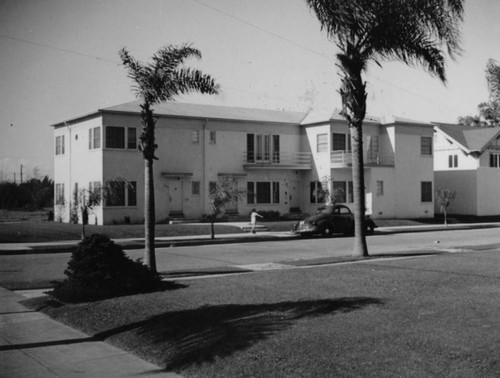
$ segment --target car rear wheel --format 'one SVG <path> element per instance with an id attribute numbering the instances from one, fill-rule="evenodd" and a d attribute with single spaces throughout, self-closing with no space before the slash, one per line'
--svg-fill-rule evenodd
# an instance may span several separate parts
<path id="1" fill-rule="evenodd" d="M 366 234 L 372 235 L 374 233 L 374 229 L 373 225 L 367 225 L 366 228 Z"/>

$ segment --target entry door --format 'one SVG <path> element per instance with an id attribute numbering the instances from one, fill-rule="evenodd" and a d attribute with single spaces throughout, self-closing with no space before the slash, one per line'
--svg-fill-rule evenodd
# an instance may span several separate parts
<path id="1" fill-rule="evenodd" d="M 228 214 L 237 214 L 238 212 L 238 199 L 234 199 L 226 205 L 225 212 Z M 236 192 L 238 185 L 237 181 L 235 180 L 231 180 L 230 183 L 231 187 L 232 185 L 233 192 Z"/>
<path id="2" fill-rule="evenodd" d="M 179 179 L 168 180 L 168 199 L 169 207 L 168 207 L 170 214 L 183 214 L 183 184 L 182 186 L 183 180 Z"/>

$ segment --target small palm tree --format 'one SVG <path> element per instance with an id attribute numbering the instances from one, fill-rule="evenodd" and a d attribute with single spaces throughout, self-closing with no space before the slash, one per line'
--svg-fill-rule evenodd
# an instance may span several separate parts
<path id="1" fill-rule="evenodd" d="M 155 247 L 154 243 L 155 227 L 155 209 L 153 167 L 153 161 L 157 159 L 155 152 L 158 146 L 155 142 L 155 130 L 156 120 L 151 106 L 164 102 L 173 101 L 176 96 L 194 91 L 209 94 L 218 94 L 219 86 L 210 75 L 203 74 L 200 70 L 193 70 L 182 66 L 185 60 L 191 57 L 201 59 L 201 52 L 187 44 L 179 46 L 169 45 L 161 49 L 153 55 L 151 63 L 144 64 L 133 58 L 125 48 L 121 49 L 119 54 L 123 64 L 128 70 L 128 75 L 134 82 L 133 91 L 142 100 L 141 109 L 142 124 L 143 128 L 140 137 L 140 146 L 145 162 L 145 247 L 144 262 L 152 272 L 156 272 Z"/>
<path id="2" fill-rule="evenodd" d="M 363 147 L 362 126 L 366 111 L 366 84 L 362 76 L 371 60 L 379 64 L 379 60 L 399 60 L 409 65 L 417 63 L 445 82 L 445 49 L 451 57 L 460 50 L 459 37 L 459 26 L 463 16 L 463 0 L 306 0 L 309 7 L 313 10 L 327 34 L 340 50 L 337 56 L 337 65 L 340 69 L 341 79 L 340 93 L 342 101 L 342 114 L 348 122 L 350 130 L 353 157 L 352 162 L 354 208 L 355 216 L 355 241 L 353 254 L 359 256 L 368 256 L 368 251 L 363 226 L 365 211 Z"/>

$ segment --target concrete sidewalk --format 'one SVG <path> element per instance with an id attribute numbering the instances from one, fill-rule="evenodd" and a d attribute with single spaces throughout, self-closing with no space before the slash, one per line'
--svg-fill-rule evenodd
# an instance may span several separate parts
<path id="1" fill-rule="evenodd" d="M 172 378 L 181 376 L 174 373 L 165 372 L 159 367 L 143 360 L 132 354 L 119 349 L 102 341 L 96 340 L 83 333 L 56 321 L 41 313 L 30 310 L 19 303 L 25 297 L 0 287 L 0 376 L 9 378 L 20 377 L 124 377 L 132 376 L 151 377 L 167 377 Z"/>
<path id="2" fill-rule="evenodd" d="M 254 234 L 247 232 L 228 234 L 216 234 L 215 239 L 210 239 L 210 235 L 197 235 L 166 237 L 156 237 L 156 248 L 170 247 L 193 246 L 199 245 L 218 244 L 241 243 L 267 241 L 292 240 L 299 237 L 293 234 L 289 231 L 282 231 L 278 232 L 268 231 L 261 231 Z M 76 247 L 80 240 L 67 240 L 69 241 L 47 242 L 19 243 L 0 243 L 0 255 L 30 254 L 41 253 L 59 253 L 72 252 Z M 470 223 L 466 224 L 451 224 L 447 226 L 434 224 L 430 225 L 383 227 L 379 227 L 375 230 L 375 234 L 387 234 L 417 232 L 443 231 L 448 230 L 463 230 L 500 227 L 500 223 Z M 114 239 L 114 241 L 125 249 L 139 249 L 144 247 L 144 239 L 138 238 L 133 238 L 125 239 Z"/>

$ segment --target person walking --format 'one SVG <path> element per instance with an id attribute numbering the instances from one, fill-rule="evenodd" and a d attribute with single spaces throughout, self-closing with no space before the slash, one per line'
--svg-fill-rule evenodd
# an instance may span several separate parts
<path id="1" fill-rule="evenodd" d="M 255 208 L 253 208 L 251 213 L 250 216 L 250 221 L 252 228 L 251 227 L 251 231 L 254 235 L 256 233 L 255 229 L 256 225 L 257 217 L 262 218 L 263 218 L 263 216 L 257 213 Z"/>

